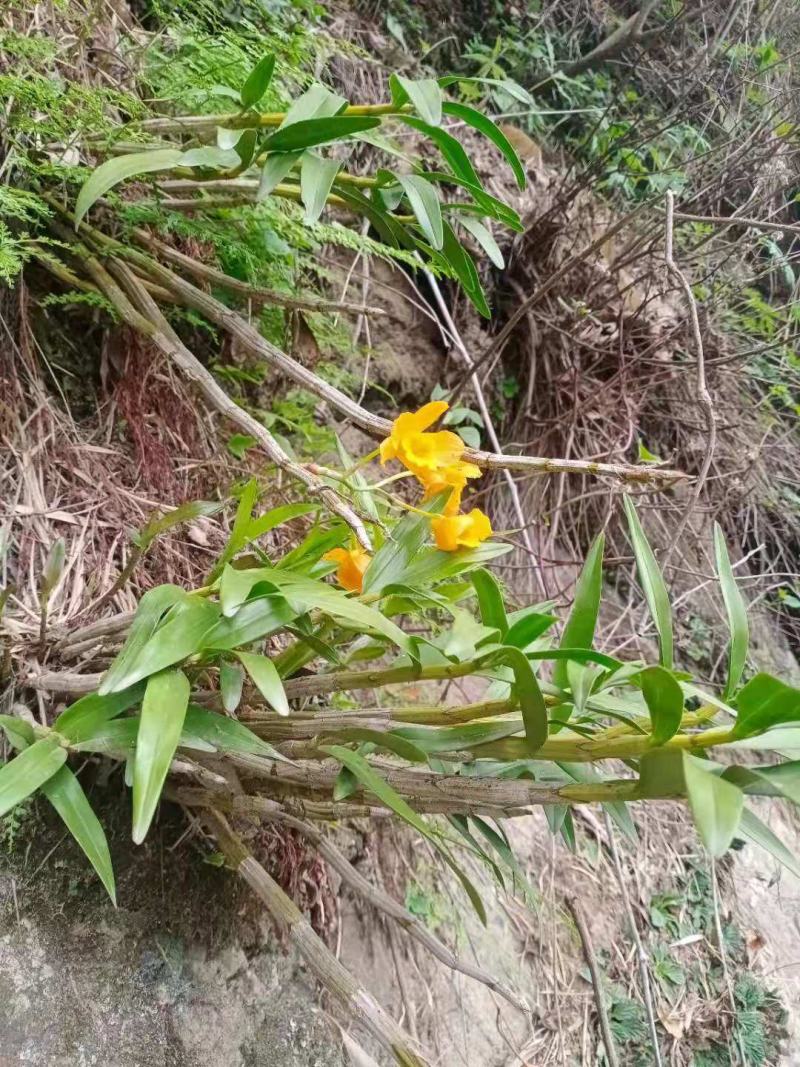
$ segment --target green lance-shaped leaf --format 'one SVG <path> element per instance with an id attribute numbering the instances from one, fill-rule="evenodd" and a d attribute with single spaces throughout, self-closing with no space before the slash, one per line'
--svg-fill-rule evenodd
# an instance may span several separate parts
<path id="1" fill-rule="evenodd" d="M 337 195 L 343 199 L 360 214 L 366 216 L 374 227 L 383 242 L 391 247 L 409 249 L 414 249 L 414 240 L 402 223 L 398 222 L 391 213 L 381 209 L 380 199 L 366 197 L 359 189 L 340 183 L 337 189 Z"/>
<path id="2" fill-rule="evenodd" d="M 743 808 L 743 792 L 738 787 L 706 770 L 702 761 L 687 753 L 683 753 L 683 770 L 687 796 L 696 827 L 707 850 L 715 857 L 721 856 L 729 847 L 738 828 Z"/>
<path id="3" fill-rule="evenodd" d="M 273 595 L 253 600 L 242 605 L 232 618 L 223 618 L 203 637 L 203 650 L 229 651 L 261 639 L 294 622 L 299 613 L 283 596 Z"/>
<path id="4" fill-rule="evenodd" d="M 212 570 L 209 581 L 213 582 L 222 571 L 224 566 L 242 549 L 247 542 L 247 531 L 252 519 L 253 508 L 259 495 L 259 488 L 256 479 L 251 479 L 242 487 L 233 524 L 228 540 L 218 561 Z"/>
<path id="5" fill-rule="evenodd" d="M 390 76 L 390 87 L 393 101 L 398 107 L 409 101 L 424 121 L 435 127 L 439 126 L 442 120 L 443 104 L 443 95 L 439 83 L 434 79 L 423 79 L 413 80 L 395 73 Z"/>
<path id="6" fill-rule="evenodd" d="M 501 587 L 496 578 L 486 568 L 478 568 L 470 575 L 477 594 L 481 617 L 484 626 L 498 630 L 504 642 L 509 628 Z"/>
<path id="7" fill-rule="evenodd" d="M 209 145 L 184 151 L 178 164 L 182 167 L 222 170 L 228 170 L 238 167 L 240 160 L 239 154 L 233 149 L 223 149 L 217 146 Z"/>
<path id="8" fill-rule="evenodd" d="M 256 198 L 256 202 L 261 202 L 269 196 L 275 188 L 289 173 L 293 167 L 304 155 L 302 151 L 280 153 L 272 152 L 267 156 L 262 169 Z"/>
<path id="9" fill-rule="evenodd" d="M 242 652 L 236 652 L 237 656 L 258 689 L 271 706 L 282 716 L 289 716 L 290 710 L 288 702 L 281 679 L 275 666 L 271 660 L 265 656 Z"/>
<path id="10" fill-rule="evenodd" d="M 532 95 L 515 81 L 509 78 L 503 79 L 475 76 L 445 75 L 437 79 L 438 84 L 444 88 L 456 83 L 476 84 L 481 85 L 489 85 L 503 89 L 508 95 L 522 103 L 530 106 L 534 104 L 534 99 Z"/>
<path id="11" fill-rule="evenodd" d="M 63 766 L 67 757 L 67 751 L 55 737 L 47 737 L 37 741 L 0 768 L 0 816 L 4 815 L 19 803 L 33 793 Z"/>
<path id="12" fill-rule="evenodd" d="M 585 562 L 577 581 L 572 608 L 563 632 L 560 644 L 560 648 L 591 648 L 596 628 L 602 590 L 604 534 L 600 532 L 592 543 Z M 554 684 L 563 690 L 568 685 L 567 666 L 565 661 L 556 663 L 553 673 Z"/>
<path id="13" fill-rule="evenodd" d="M 426 753 L 420 748 L 401 735 L 401 731 L 380 731 L 362 727 L 350 727 L 342 730 L 337 730 L 335 736 L 336 740 L 356 742 L 363 744 L 371 744 L 378 748 L 382 748 L 412 763 L 426 763 Z M 324 723 L 320 723 L 320 730 L 324 735 Z"/>
<path id="14" fill-rule="evenodd" d="M 443 113 L 460 120 L 482 133 L 495 144 L 510 165 L 520 189 L 524 189 L 526 184 L 526 177 L 525 170 L 513 146 L 501 129 L 489 118 L 473 108 L 463 104 L 446 101 L 443 105 Z"/>
<path id="15" fill-rule="evenodd" d="M 714 541 L 716 566 L 727 614 L 730 634 L 728 673 L 723 696 L 725 700 L 729 700 L 737 689 L 745 666 L 749 643 L 749 626 L 747 614 L 747 608 L 734 576 L 723 532 L 719 524 L 714 524 Z"/>
<path id="16" fill-rule="evenodd" d="M 508 618 L 509 626 L 504 638 L 504 644 L 525 649 L 534 641 L 552 627 L 557 620 L 555 616 L 543 613 L 534 606 L 514 613 Z"/>
<path id="17" fill-rule="evenodd" d="M 418 174 L 397 174 L 397 180 L 401 185 L 423 232 L 434 249 L 442 250 L 444 240 L 441 204 L 435 187 Z"/>
<path id="18" fill-rule="evenodd" d="M 748 808 L 743 808 L 741 815 L 739 830 L 742 834 L 764 849 L 796 876 L 800 878 L 800 861 L 765 823 Z"/>
<path id="19" fill-rule="evenodd" d="M 761 672 L 751 678 L 740 691 L 736 699 L 737 719 L 734 729 L 734 738 L 744 738 L 759 734 L 777 725 L 800 720 L 800 689 L 795 688 L 768 674 Z"/>
<path id="20" fill-rule="evenodd" d="M 548 724 L 547 711 L 543 696 L 527 655 L 519 649 L 511 647 L 505 647 L 489 653 L 485 659 L 492 664 L 501 663 L 511 668 L 514 675 L 513 690 L 519 701 L 525 732 L 526 746 L 531 756 L 535 754 L 547 740 L 548 732 Z"/>
<path id="21" fill-rule="evenodd" d="M 404 575 L 402 584 L 422 590 L 429 588 L 431 583 L 444 581 L 483 565 L 500 556 L 508 553 L 512 546 L 490 541 L 482 544 L 473 549 L 462 549 L 452 552 L 446 552 L 435 549 L 423 549 L 414 560 L 409 563 Z"/>
<path id="22" fill-rule="evenodd" d="M 144 693 L 145 684 L 141 682 L 132 687 L 102 696 L 96 693 L 85 696 L 73 704 L 58 716 L 53 728 L 73 745 L 89 739 L 107 722 L 140 702 Z"/>
<path id="23" fill-rule="evenodd" d="M 63 766 L 42 785 L 41 790 L 55 809 L 99 876 L 112 901 L 116 906 L 115 879 L 106 835 L 77 778 L 67 767 Z"/>
<path id="24" fill-rule="evenodd" d="M 678 731 L 683 716 L 684 696 L 680 685 L 671 672 L 659 666 L 652 666 L 642 671 L 638 677 L 650 715 L 652 725 L 651 742 L 654 746 L 661 746 Z"/>
<path id="25" fill-rule="evenodd" d="M 428 755 L 446 752 L 453 752 L 465 749 L 478 749 L 482 745 L 511 736 L 519 732 L 523 725 L 520 716 L 509 719 L 497 719 L 445 727 L 413 726 L 394 728 L 393 733 L 411 742 L 420 750 Z"/>
<path id="26" fill-rule="evenodd" d="M 236 143 L 234 147 L 239 159 L 239 166 L 242 168 L 248 168 L 254 157 L 259 138 L 259 131 L 255 129 L 245 129 Z"/>
<path id="27" fill-rule="evenodd" d="M 638 575 L 650 613 L 658 633 L 661 665 L 669 670 L 673 665 L 673 634 L 671 610 L 667 589 L 652 549 L 646 537 L 631 499 L 626 495 L 623 499 L 629 526 L 630 537 L 636 559 Z"/>
<path id="28" fill-rule="evenodd" d="M 179 165 L 183 153 L 178 149 L 159 149 L 150 151 L 116 156 L 108 160 L 95 169 L 81 188 L 77 199 L 75 213 L 75 228 L 77 229 L 86 214 L 98 199 L 123 180 L 147 173 L 170 170 Z"/>
<path id="29" fill-rule="evenodd" d="M 291 152 L 305 149 L 321 144 L 349 137 L 362 131 L 372 129 L 381 124 L 379 117 L 338 115 L 333 117 L 305 119 L 282 127 L 265 140 L 264 147 L 268 152 Z"/>
<path id="30" fill-rule="evenodd" d="M 228 660 L 224 658 L 220 664 L 220 688 L 224 710 L 230 714 L 235 711 L 241 700 L 244 678 L 244 671 L 241 665 Z"/>
<path id="31" fill-rule="evenodd" d="M 299 503 L 279 506 L 262 515 L 251 519 L 245 530 L 245 544 L 258 539 L 275 528 L 295 518 L 307 515 L 319 510 L 319 505 L 314 503 Z"/>
<path id="32" fill-rule="evenodd" d="M 241 89 L 240 96 L 242 107 L 246 109 L 255 106 L 260 100 L 269 86 L 274 72 L 276 59 L 274 54 L 268 54 L 261 59 L 252 70 Z"/>
<path id="33" fill-rule="evenodd" d="M 345 98 L 333 92 L 320 83 L 316 83 L 292 103 L 279 129 L 283 129 L 298 122 L 315 118 L 325 118 L 337 115 L 348 105 Z"/>
<path id="34" fill-rule="evenodd" d="M 167 620 L 152 635 L 143 646 L 125 674 L 111 687 L 107 676 L 103 681 L 99 691 L 103 693 L 127 688 L 136 682 L 155 674 L 182 661 L 200 650 L 206 637 L 219 618 L 219 606 L 203 598 L 189 596 L 184 604 L 180 604 Z"/>
<path id="35" fill-rule="evenodd" d="M 106 755 L 128 755 L 132 757 L 139 725 L 139 716 L 117 718 L 99 723 L 90 735 L 70 744 L 71 750 L 79 752 L 88 752 Z M 142 683 L 142 693 L 145 687 Z"/>
<path id="36" fill-rule="evenodd" d="M 306 210 L 304 220 L 308 224 L 316 222 L 322 213 L 335 178 L 341 166 L 339 161 L 322 157 L 312 152 L 306 152 L 303 156 L 300 176 L 301 198 Z"/>
<path id="37" fill-rule="evenodd" d="M 458 216 L 458 223 L 472 235 L 495 266 L 499 269 L 503 269 L 506 264 L 501 250 L 492 234 L 483 222 L 471 215 L 465 213 Z"/>
<path id="38" fill-rule="evenodd" d="M 112 864 L 105 834 L 76 777 L 67 767 L 63 765 L 40 786 L 42 792 L 54 807 L 98 874 L 112 901 L 116 906 L 115 884 Z M 25 750 L 35 744 L 35 734 L 29 723 L 9 716 L 0 716 L 0 725 L 4 728 L 12 744 L 19 750 Z"/>
<path id="39" fill-rule="evenodd" d="M 638 841 L 638 833 L 627 803 L 617 801 L 604 803 L 603 807 L 616 826 L 632 841 Z M 600 784 L 604 778 L 590 764 L 559 761 L 558 767 L 577 782 L 588 784 Z"/>
<path id="40" fill-rule="evenodd" d="M 681 750 L 665 747 L 652 749 L 644 753 L 639 763 L 639 779 L 637 787 L 637 797 L 644 799 L 650 799 L 670 797 L 680 797 L 686 795 L 686 787 L 684 771 L 684 754 Z"/>
<path id="41" fill-rule="evenodd" d="M 134 618 L 123 646 L 102 680 L 98 690 L 100 696 L 126 688 L 121 682 L 129 672 L 167 610 L 178 602 L 186 599 L 187 593 L 176 585 L 162 585 L 148 591 L 141 597 Z"/>
<path id="42" fill-rule="evenodd" d="M 143 702 L 133 764 L 133 841 L 138 844 L 144 840 L 154 815 L 169 768 L 181 736 L 189 700 L 190 686 L 187 677 L 179 670 L 165 670 L 148 678 Z"/>
<path id="43" fill-rule="evenodd" d="M 491 318 L 491 313 L 475 265 L 472 258 L 459 242 L 449 222 L 443 221 L 444 242 L 441 255 L 457 277 L 469 299 L 481 315 L 486 318 Z"/>
<path id="44" fill-rule="evenodd" d="M 183 725 L 184 733 L 203 740 L 219 752 L 230 753 L 252 754 L 288 763 L 292 762 L 279 753 L 269 744 L 260 738 L 242 723 L 233 718 L 215 713 L 196 705 L 189 705 Z"/>
<path id="45" fill-rule="evenodd" d="M 450 173 L 442 171 L 425 171 L 426 180 L 440 184 L 451 184 L 463 189 L 471 195 L 475 204 L 449 203 L 445 205 L 446 209 L 460 214 L 473 214 L 481 217 L 486 216 L 495 219 L 516 232 L 524 232 L 524 227 L 518 213 L 512 208 L 489 194 L 481 186 Z"/>
<path id="46" fill-rule="evenodd" d="M 16 716 L 8 715 L 0 715 L 0 726 L 6 735 L 10 744 L 16 749 L 20 750 L 28 747 L 35 742 L 35 733 L 32 725 L 27 721 Z"/>
<path id="47" fill-rule="evenodd" d="M 797 760 L 766 767 L 747 767 L 735 764 L 726 767 L 722 774 L 723 778 L 738 786 L 747 794 L 771 796 L 782 796 L 796 804 L 800 804 L 800 764 Z"/>
<path id="48" fill-rule="evenodd" d="M 430 515 L 439 513 L 444 505 L 446 497 L 442 494 L 427 502 L 422 504 L 420 510 L 425 511 L 424 515 L 413 512 L 407 513 L 389 534 L 384 542 L 376 552 L 366 570 L 363 579 L 363 589 L 365 593 L 377 593 L 386 587 L 405 581 L 409 565 L 417 557 L 429 534 L 430 528 Z"/>
<path id="49" fill-rule="evenodd" d="M 428 137 L 436 144 L 446 161 L 452 169 L 455 176 L 472 186 L 482 190 L 481 182 L 463 147 L 458 140 L 441 128 L 410 115 L 401 115 L 397 118 L 406 125 Z"/>
<path id="50" fill-rule="evenodd" d="M 228 566 L 223 574 L 220 595 L 223 610 L 227 615 L 245 600 L 253 586 L 261 582 L 275 585 L 298 611 L 311 611 L 316 609 L 357 630 L 376 631 L 410 654 L 414 654 L 414 645 L 402 631 L 379 611 L 321 581 L 276 568 L 260 568 L 248 571 L 236 571 Z"/>
<path id="51" fill-rule="evenodd" d="M 220 511 L 223 505 L 219 502 L 203 501 L 190 501 L 164 514 L 151 517 L 143 528 L 139 531 L 134 540 L 140 550 L 146 551 L 155 539 L 177 526 L 201 517 L 208 517 Z"/>
<path id="52" fill-rule="evenodd" d="M 423 818 L 414 811 L 409 805 L 376 771 L 360 754 L 338 745 L 332 745 L 321 748 L 342 764 L 358 779 L 360 783 L 382 803 L 429 840 L 438 850 L 459 879 L 482 922 L 486 925 L 486 912 L 479 894 L 465 874 L 457 865 L 440 839 Z"/>

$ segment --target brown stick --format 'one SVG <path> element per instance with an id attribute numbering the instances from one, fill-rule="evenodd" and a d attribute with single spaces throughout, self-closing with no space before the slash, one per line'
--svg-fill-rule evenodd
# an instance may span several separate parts
<path id="1" fill-rule="evenodd" d="M 266 907 L 272 918 L 301 956 L 322 986 L 351 1018 L 365 1027 L 374 1038 L 390 1053 L 401 1067 L 429 1067 L 431 1061 L 427 1054 L 419 1055 L 412 1046 L 412 1041 L 408 1034 L 394 1022 L 368 991 L 359 985 L 353 976 L 328 949 L 293 902 L 255 858 L 219 812 L 208 809 L 204 816 L 205 823 L 216 839 L 229 865 L 250 887 Z"/>
<path id="2" fill-rule="evenodd" d="M 366 899 L 370 905 L 396 922 L 411 936 L 448 967 L 480 982 L 500 995 L 519 1010 L 530 1012 L 530 1007 L 523 999 L 487 972 L 467 962 L 461 960 L 448 948 L 422 923 L 399 903 L 365 878 L 323 832 L 314 826 L 285 811 L 275 801 L 259 797 L 231 797 L 231 810 L 245 812 L 289 827 L 308 839 L 319 853 L 353 890 Z M 168 790 L 169 799 L 189 807 L 209 807 L 216 803 L 214 795 L 202 790 L 180 788 Z"/>
<path id="3" fill-rule="evenodd" d="M 137 240 L 155 250 L 164 258 L 191 273 L 196 277 L 223 287 L 231 292 L 235 292 L 257 303 L 266 303 L 297 310 L 316 311 L 335 311 L 376 316 L 382 316 L 387 314 L 384 309 L 347 302 L 340 302 L 308 297 L 300 297 L 252 285 L 232 277 L 189 256 L 152 237 L 144 231 L 137 229 L 133 232 Z"/>
<path id="4" fill-rule="evenodd" d="M 142 283 L 125 264 L 113 260 L 109 265 L 128 290 L 135 295 L 140 306 L 146 310 L 146 315 L 137 310 L 122 290 L 94 256 L 85 254 L 86 266 L 98 285 L 115 306 L 126 324 L 152 341 L 200 390 L 211 407 L 256 439 L 263 450 L 277 466 L 304 484 L 312 495 L 318 495 L 328 507 L 349 525 L 364 548 L 370 550 L 371 544 L 363 523 L 353 510 L 330 487 L 323 484 L 304 467 L 290 459 L 262 424 L 232 400 L 211 375 L 183 344 L 171 328 Z"/>
<path id="5" fill-rule="evenodd" d="M 736 216 L 710 216 L 696 215 L 675 211 L 674 218 L 680 221 L 691 221 L 726 227 L 738 225 L 760 229 L 800 235 L 800 225 Z"/>
<path id="6" fill-rule="evenodd" d="M 308 370 L 268 341 L 240 315 L 151 258 L 133 249 L 112 242 L 83 223 L 81 229 L 96 236 L 105 246 L 135 263 L 144 271 L 157 278 L 183 302 L 206 315 L 236 338 L 243 347 L 260 356 L 302 386 L 329 403 L 367 433 L 379 438 L 387 436 L 391 429 L 391 422 L 367 411 L 349 397 Z M 571 473 L 610 477 L 627 482 L 660 485 L 683 479 L 685 475 L 680 471 L 654 469 L 650 467 L 500 454 L 467 449 L 463 458 L 486 469 L 517 470 L 547 474 Z M 624 223 L 620 222 L 593 245 L 598 247 Z M 240 411 L 233 402 L 227 397 L 227 404 Z"/>
<path id="7" fill-rule="evenodd" d="M 635 799 L 638 786 L 636 780 L 619 780 L 560 786 L 541 785 L 523 779 L 477 778 L 402 768 L 384 761 L 374 760 L 373 765 L 390 787 L 403 795 L 415 809 L 424 812 L 433 809 L 472 813 L 476 805 L 482 805 L 500 814 L 510 809 L 516 810 L 536 805 L 574 803 L 624 801 Z M 259 756 L 230 753 L 226 757 L 243 775 L 263 783 L 262 788 L 279 792 L 300 790 L 330 798 L 339 769 L 335 761 L 280 764 Z M 358 793 L 365 792 L 359 784 Z"/>
<path id="8" fill-rule="evenodd" d="M 688 306 L 696 354 L 696 391 L 698 403 L 705 416 L 707 437 L 707 443 L 700 471 L 693 487 L 688 504 L 663 559 L 662 564 L 667 561 L 680 541 L 694 509 L 698 502 L 707 478 L 715 451 L 717 433 L 715 407 L 709 391 L 706 378 L 704 348 L 696 300 L 688 280 L 675 261 L 673 251 L 674 193 L 669 189 L 666 194 L 665 242 L 665 260 L 668 270 L 674 277 L 683 291 Z"/>
<path id="9" fill-rule="evenodd" d="M 586 961 L 590 971 L 602 1037 L 606 1056 L 610 1067 L 619 1067 L 619 1062 L 606 1008 L 602 979 L 593 947 L 591 936 L 582 906 L 576 897 L 567 897 L 566 901 L 575 921 L 581 940 Z"/>

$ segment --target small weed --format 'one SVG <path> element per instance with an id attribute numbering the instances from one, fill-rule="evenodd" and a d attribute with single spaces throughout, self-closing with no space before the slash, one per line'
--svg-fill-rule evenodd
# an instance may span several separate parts
<path id="1" fill-rule="evenodd" d="M 15 852 L 34 829 L 38 818 L 34 797 L 28 797 L 13 808 L 4 816 L 0 820 L 0 849 L 9 854 Z"/>

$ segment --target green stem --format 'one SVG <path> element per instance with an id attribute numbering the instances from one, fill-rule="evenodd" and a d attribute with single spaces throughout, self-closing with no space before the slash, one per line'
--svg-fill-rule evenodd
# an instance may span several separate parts
<path id="1" fill-rule="evenodd" d="M 565 738 L 558 736 L 548 739 L 537 753 L 535 758 L 579 762 L 603 759 L 624 759 L 641 757 L 653 747 L 650 736 L 629 735 L 615 738 Z M 731 742 L 734 738 L 733 729 L 727 726 L 715 727 L 693 734 L 677 734 L 661 747 L 690 751 L 701 750 Z M 488 758 L 505 761 L 530 758 L 524 738 L 510 737 L 471 748 L 472 754 L 477 758 Z"/>
<path id="2" fill-rule="evenodd" d="M 238 113 L 148 119 L 133 124 L 140 130 L 161 133 L 189 133 L 221 126 L 230 129 L 264 128 L 279 127 L 286 118 L 286 112 L 244 113 Z M 381 104 L 351 105 L 345 108 L 341 114 L 348 116 L 381 116 L 413 112 L 411 105 L 398 106 L 392 103 Z"/>

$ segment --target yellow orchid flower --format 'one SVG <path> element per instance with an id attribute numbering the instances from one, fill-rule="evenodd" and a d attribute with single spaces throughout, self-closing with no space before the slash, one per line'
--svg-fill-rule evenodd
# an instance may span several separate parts
<path id="1" fill-rule="evenodd" d="M 464 442 L 458 435 L 450 431 L 425 432 L 449 408 L 445 401 L 433 401 L 413 413 L 403 413 L 393 422 L 391 435 L 380 445 L 381 462 L 385 463 L 391 459 L 397 459 L 416 476 L 426 490 L 426 499 L 447 488 L 451 488 L 459 495 L 466 485 L 467 479 L 480 477 L 481 471 L 476 465 L 463 461 L 462 457 L 465 450 Z M 458 504 L 452 510 L 457 510 Z"/>
<path id="2" fill-rule="evenodd" d="M 371 556 L 365 551 L 359 547 L 345 549 L 340 547 L 327 552 L 322 558 L 337 563 L 336 577 L 339 584 L 346 590 L 358 593 L 362 592 L 364 574 L 371 560 Z"/>
<path id="3" fill-rule="evenodd" d="M 400 459 L 405 443 L 411 435 L 417 435 L 429 429 L 448 409 L 449 405 L 444 401 L 432 401 L 413 413 L 402 413 L 393 421 L 391 435 L 380 444 L 380 455 L 381 463 L 385 464 L 389 459 Z"/>
<path id="4" fill-rule="evenodd" d="M 492 536 L 492 529 L 489 517 L 479 509 L 473 509 L 466 515 L 444 515 L 432 517 L 431 526 L 437 546 L 440 550 L 451 552 L 463 547 L 474 548 Z"/>
<path id="5" fill-rule="evenodd" d="M 455 463 L 437 470 L 425 472 L 424 476 L 418 475 L 426 490 L 424 499 L 428 499 L 447 488 L 451 488 L 452 492 L 445 509 L 445 514 L 456 514 L 460 505 L 460 499 L 468 479 L 480 477 L 482 472 L 475 464 L 460 460 Z"/>

